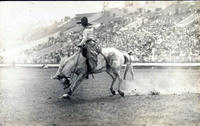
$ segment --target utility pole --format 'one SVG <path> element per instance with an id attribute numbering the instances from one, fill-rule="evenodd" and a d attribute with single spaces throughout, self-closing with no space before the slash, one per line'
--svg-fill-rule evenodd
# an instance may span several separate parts
<path id="1" fill-rule="evenodd" d="M 104 14 L 108 14 L 107 13 L 109 9 L 109 2 L 108 1 L 104 1 L 103 4 L 103 9 L 102 13 Z"/>

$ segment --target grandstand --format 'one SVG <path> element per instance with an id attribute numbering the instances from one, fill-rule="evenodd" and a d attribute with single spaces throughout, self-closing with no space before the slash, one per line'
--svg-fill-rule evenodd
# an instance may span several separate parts
<path id="1" fill-rule="evenodd" d="M 95 13 L 78 14 L 76 17 L 63 22 L 58 23 L 55 28 L 53 33 L 46 35 L 42 38 L 32 42 L 28 43 L 26 47 L 22 51 L 25 55 L 32 58 L 29 62 L 40 61 L 36 63 L 57 63 L 57 54 L 60 49 L 64 54 L 70 56 L 78 49 L 73 45 L 81 40 L 80 27 L 76 25 L 77 19 L 83 16 L 87 16 L 90 22 L 95 26 L 96 26 L 95 31 L 96 40 L 101 47 L 108 47 L 112 46 L 121 50 L 126 51 L 132 50 L 136 56 L 140 60 L 136 62 L 148 63 L 153 62 L 162 62 L 160 63 L 171 62 L 175 63 L 178 62 L 200 62 L 200 52 L 197 50 L 200 50 L 200 44 L 197 31 L 200 26 L 196 21 L 200 18 L 196 12 L 196 8 L 193 2 L 188 2 L 176 3 L 171 2 L 174 4 L 168 3 L 168 6 L 157 9 L 154 6 L 154 11 L 140 11 L 142 10 L 128 11 L 129 12 L 123 11 L 128 8 L 121 9 L 120 17 L 113 14 L 116 10 L 116 9 L 110 9 L 106 14 L 101 12 Z"/>
<path id="2" fill-rule="evenodd" d="M 188 17 L 181 21 L 177 24 L 175 24 L 179 27 L 184 27 L 194 22 L 195 21 L 199 20 L 199 18 L 200 18 L 198 14 L 194 13 L 188 16 Z"/>

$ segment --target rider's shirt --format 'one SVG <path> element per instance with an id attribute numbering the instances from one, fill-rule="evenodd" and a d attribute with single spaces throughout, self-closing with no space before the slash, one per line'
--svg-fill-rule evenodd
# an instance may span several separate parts
<path id="1" fill-rule="evenodd" d="M 93 34 L 94 28 L 92 26 L 88 26 L 84 29 L 83 34 L 83 38 L 80 44 L 81 45 L 85 44 L 86 41 L 91 39 L 94 40 L 94 35 Z"/>

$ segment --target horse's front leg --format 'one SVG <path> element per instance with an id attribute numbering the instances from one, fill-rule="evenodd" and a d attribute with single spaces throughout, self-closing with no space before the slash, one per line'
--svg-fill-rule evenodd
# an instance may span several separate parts
<path id="1" fill-rule="evenodd" d="M 83 79 L 84 79 L 86 75 L 84 74 L 80 74 L 74 82 L 70 87 L 70 88 L 67 94 L 63 94 L 62 98 L 70 98 L 70 97 L 75 90 L 80 84 Z"/>

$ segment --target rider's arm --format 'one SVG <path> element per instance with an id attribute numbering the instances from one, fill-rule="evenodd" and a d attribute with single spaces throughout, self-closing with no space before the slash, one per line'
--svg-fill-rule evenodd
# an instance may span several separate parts
<path id="1" fill-rule="evenodd" d="M 83 32 L 83 36 L 82 40 L 79 45 L 80 46 L 84 45 L 87 39 L 87 30 L 84 30 Z"/>

